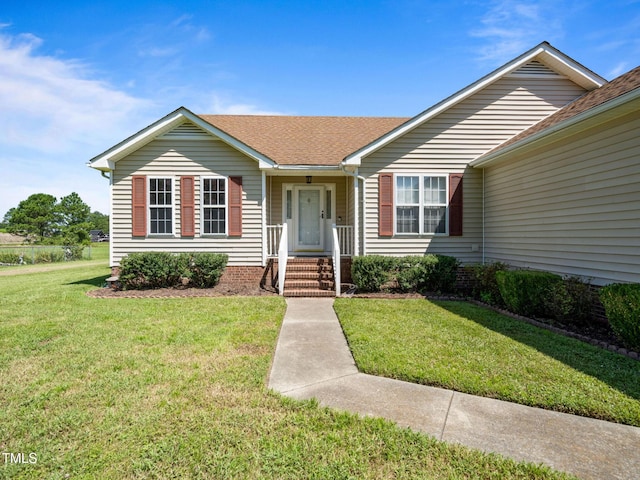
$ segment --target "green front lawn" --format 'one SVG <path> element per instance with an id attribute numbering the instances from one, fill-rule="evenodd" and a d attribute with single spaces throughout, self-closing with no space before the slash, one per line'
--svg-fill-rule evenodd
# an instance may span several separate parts
<path id="1" fill-rule="evenodd" d="M 356 299 L 336 299 L 335 307 L 359 369 L 364 372 L 539 407 L 633 425 L 640 426 L 640 362 L 518 321 L 484 308 L 463 302 L 432 302 L 420 299 L 410 300 Z"/>
<path id="2" fill-rule="evenodd" d="M 457 446 L 447 445 L 379 419 L 365 419 L 319 407 L 315 402 L 295 402 L 267 390 L 265 384 L 285 307 L 282 298 L 95 299 L 85 296 L 85 291 L 100 285 L 109 274 L 107 266 L 76 262 L 73 268 L 51 267 L 45 272 L 0 277 L 2 312 L 0 323 L 0 451 L 24 454 L 27 464 L 0 463 L 0 478 L 89 478 L 112 479 L 137 478 L 327 478 L 428 478 L 439 479 L 462 478 L 568 478 L 547 468 L 520 463 Z"/>

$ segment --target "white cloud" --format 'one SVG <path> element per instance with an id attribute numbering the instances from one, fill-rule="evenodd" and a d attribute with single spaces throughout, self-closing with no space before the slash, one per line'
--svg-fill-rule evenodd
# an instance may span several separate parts
<path id="1" fill-rule="evenodd" d="M 471 36 L 487 40 L 486 45 L 479 48 L 480 60 L 495 63 L 501 63 L 511 59 L 544 40 L 552 40 L 563 36 L 563 31 L 557 2 L 544 1 L 540 2 L 529 2 L 517 0 L 499 0 L 493 2 L 488 10 L 481 19 L 482 26 L 470 31 Z"/>
<path id="2" fill-rule="evenodd" d="M 108 203 L 101 198 L 108 197 L 107 185 L 98 172 L 90 170 L 84 164 L 92 157 L 136 131 L 150 122 L 150 110 L 154 107 L 150 101 L 133 97 L 98 79 L 89 78 L 89 68 L 78 61 L 61 59 L 38 54 L 37 49 L 42 43 L 41 39 L 31 34 L 12 36 L 0 34 L 0 132 L 0 170 L 2 174 L 0 204 L 0 216 L 31 193 L 44 192 L 62 196 L 76 190 L 88 204 L 87 196 L 95 199 L 91 206 L 105 211 Z"/>
<path id="3" fill-rule="evenodd" d="M 240 103 L 234 102 L 224 99 L 218 94 L 211 94 L 211 101 L 203 107 L 205 108 L 196 112 L 198 113 L 247 115 L 286 115 L 291 114 L 283 112 L 266 110 L 259 107 L 259 106 L 248 103 Z"/>

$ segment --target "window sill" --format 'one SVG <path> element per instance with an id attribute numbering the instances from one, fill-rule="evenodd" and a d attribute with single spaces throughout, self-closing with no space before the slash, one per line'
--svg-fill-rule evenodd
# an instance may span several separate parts
<path id="1" fill-rule="evenodd" d="M 421 233 L 423 234 L 417 233 L 394 233 L 393 237 L 406 237 L 421 238 L 444 237 L 448 237 L 451 236 L 447 233 Z"/>

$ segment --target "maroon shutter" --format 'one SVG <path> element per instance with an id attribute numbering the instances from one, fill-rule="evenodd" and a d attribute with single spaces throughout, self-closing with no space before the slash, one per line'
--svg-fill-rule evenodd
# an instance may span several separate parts
<path id="1" fill-rule="evenodd" d="M 463 174 L 451 174 L 449 177 L 449 236 L 462 236 L 463 232 Z"/>
<path id="2" fill-rule="evenodd" d="M 132 235 L 136 237 L 142 237 L 146 236 L 147 216 L 147 181 L 146 176 L 142 175 L 143 176 L 132 176 Z"/>
<path id="3" fill-rule="evenodd" d="M 228 236 L 242 236 L 242 176 L 231 176 L 229 179 L 228 206 L 229 210 L 228 215 L 229 223 Z"/>
<path id="4" fill-rule="evenodd" d="M 184 237 L 193 237 L 195 234 L 195 176 L 182 176 L 180 180 L 180 202 L 181 224 L 181 235 Z"/>
<path id="5" fill-rule="evenodd" d="M 379 184 L 379 236 L 393 236 L 393 223 L 394 219 L 393 210 L 393 174 L 387 173 L 379 174 L 378 180 Z"/>

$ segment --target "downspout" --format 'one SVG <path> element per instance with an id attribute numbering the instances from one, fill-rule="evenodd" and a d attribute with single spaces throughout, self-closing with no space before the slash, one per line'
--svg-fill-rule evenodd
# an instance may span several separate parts
<path id="1" fill-rule="evenodd" d="M 359 187 L 358 180 L 362 180 L 363 192 L 363 225 L 364 227 L 365 201 L 365 177 L 358 175 L 358 170 L 356 167 L 356 172 L 352 173 L 347 171 L 342 163 L 340 165 L 341 170 L 346 174 L 354 178 L 354 250 L 354 256 L 358 256 L 360 254 L 359 249 L 360 244 L 359 239 L 360 235 L 359 222 L 360 217 L 359 212 Z M 366 253 L 366 245 L 364 234 L 362 238 L 363 254 L 364 256 Z"/>
<path id="2" fill-rule="evenodd" d="M 483 168 L 482 171 L 483 172 L 482 177 L 482 265 L 485 265 L 485 168 Z"/>
<path id="3" fill-rule="evenodd" d="M 262 266 L 265 267 L 267 262 L 267 250 L 268 246 L 267 241 L 267 237 L 266 198 L 267 194 L 266 187 L 266 173 L 263 169 L 261 173 L 262 173 L 261 191 L 262 195 L 261 206 L 261 226 L 262 236 Z"/>
<path id="4" fill-rule="evenodd" d="M 110 207 L 109 216 L 109 234 L 110 238 L 109 243 L 109 266 L 113 267 L 114 263 L 113 261 L 114 257 L 113 246 L 114 245 L 113 238 L 113 215 L 111 210 L 113 203 L 113 171 L 107 172 L 101 170 L 101 176 L 109 181 L 109 209 Z"/>

